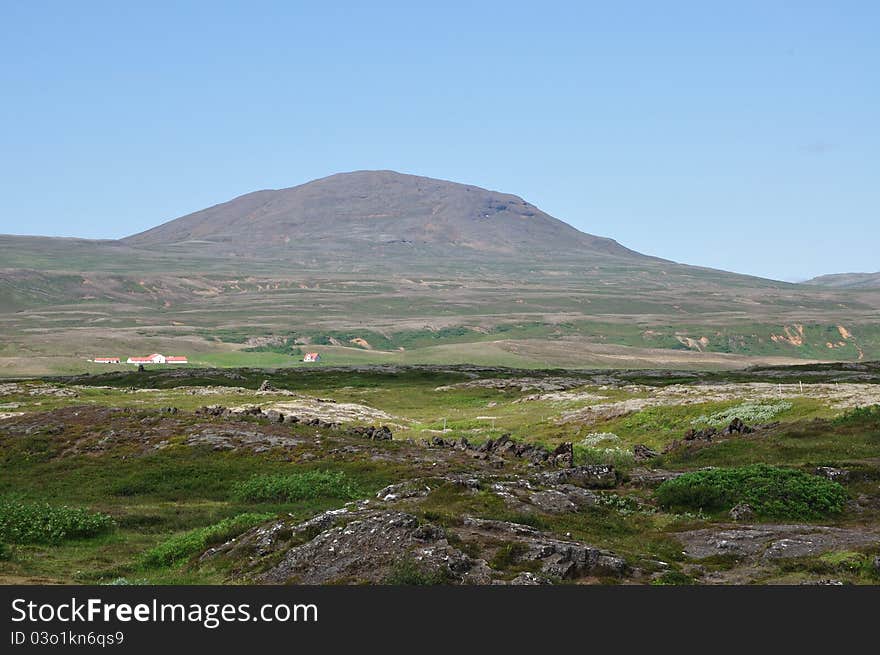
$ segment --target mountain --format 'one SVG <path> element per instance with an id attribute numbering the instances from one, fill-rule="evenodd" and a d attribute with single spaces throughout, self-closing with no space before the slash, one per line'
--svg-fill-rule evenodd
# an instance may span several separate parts
<path id="1" fill-rule="evenodd" d="M 189 355 L 200 365 L 243 366 L 294 365 L 299 347 L 316 349 L 327 363 L 474 363 L 531 367 L 712 365 L 721 367 L 810 360 L 855 361 L 880 357 L 880 288 L 840 289 L 783 283 L 713 269 L 689 266 L 639 254 L 607 238 L 583 233 L 516 196 L 462 184 L 386 171 L 361 171 L 330 176 L 288 189 L 256 191 L 118 241 L 0 235 L 0 376 L 84 370 L 84 362 L 97 354 L 117 355 L 158 352 Z"/>
<path id="2" fill-rule="evenodd" d="M 805 282 L 805 284 L 841 289 L 859 289 L 880 288 L 880 272 L 875 273 L 852 273 L 832 274 L 820 276 Z"/>
<path id="3" fill-rule="evenodd" d="M 517 196 L 463 184 L 388 171 L 359 171 L 334 175 L 286 189 L 257 191 L 176 219 L 122 240 L 127 245 L 138 248 L 181 246 L 203 251 L 211 249 L 240 256 L 277 256 L 285 252 L 362 253 L 390 247 L 447 254 L 455 251 L 500 256 L 527 256 L 538 253 L 611 256 L 632 259 L 649 259 L 607 238 L 586 234 L 551 216 Z"/>

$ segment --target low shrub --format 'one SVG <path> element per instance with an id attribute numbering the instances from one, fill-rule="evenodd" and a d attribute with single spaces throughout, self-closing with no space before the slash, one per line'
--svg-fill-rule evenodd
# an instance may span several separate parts
<path id="1" fill-rule="evenodd" d="M 7 545 L 1 542 L 0 543 L 0 561 L 6 561 L 11 559 L 12 555 L 11 551 Z"/>
<path id="2" fill-rule="evenodd" d="M 737 418 L 749 424 L 766 422 L 771 420 L 779 414 L 792 409 L 793 405 L 787 401 L 782 401 L 775 403 L 748 402 L 708 415 L 702 415 L 691 421 L 694 426 L 705 425 L 719 427 L 727 425 L 732 421 Z"/>
<path id="3" fill-rule="evenodd" d="M 194 555 L 203 551 L 212 545 L 224 543 L 232 538 L 237 536 L 254 526 L 271 519 L 272 515 L 266 514 L 247 513 L 225 519 L 215 524 L 173 536 L 147 551 L 142 557 L 141 561 L 144 566 L 150 568 L 156 568 L 175 565 L 184 562 Z"/>
<path id="4" fill-rule="evenodd" d="M 324 470 L 290 474 L 268 474 L 258 475 L 237 484 L 233 488 L 233 498 L 240 501 L 258 503 L 262 502 L 273 503 L 290 502 L 318 498 L 334 498 L 344 500 L 354 499 L 362 495 L 361 488 L 342 471 L 328 471 Z"/>
<path id="5" fill-rule="evenodd" d="M 620 468 L 625 468 L 634 465 L 635 461 L 634 454 L 629 450 L 617 447 L 611 447 L 607 448 L 577 445 L 575 448 L 575 457 L 577 461 L 586 464 L 611 465 Z"/>
<path id="6" fill-rule="evenodd" d="M 10 543 L 35 543 L 56 544 L 68 539 L 87 538 L 110 530 L 114 525 L 112 517 L 84 509 L 65 506 L 54 506 L 44 503 L 31 503 L 10 499 L 0 500 L 0 540 Z"/>
<path id="7" fill-rule="evenodd" d="M 762 464 L 734 468 L 704 470 L 688 473 L 663 483 L 656 489 L 656 496 L 662 507 L 676 511 L 687 510 L 714 512 L 726 511 L 740 503 L 748 503 L 759 517 L 786 519 L 816 519 L 841 511 L 847 498 L 846 491 L 839 483 L 792 469 L 780 468 Z"/>
<path id="8" fill-rule="evenodd" d="M 580 443 L 580 445 L 586 447 L 592 447 L 604 442 L 617 442 L 620 440 L 619 436 L 613 433 L 604 432 L 602 433 L 589 433 Z"/>

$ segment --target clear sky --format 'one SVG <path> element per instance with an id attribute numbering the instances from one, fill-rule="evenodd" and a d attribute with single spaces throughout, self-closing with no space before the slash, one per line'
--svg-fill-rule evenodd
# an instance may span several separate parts
<path id="1" fill-rule="evenodd" d="M 291 186 L 336 172 L 380 168 L 449 179 L 515 193 L 586 232 L 612 237 L 633 249 L 675 260 L 793 281 L 832 271 L 880 271 L 880 3 L 844 1 L 628 2 L 234 2 L 18 2 L 0 1 L 0 233 L 118 238 L 255 189 Z"/>

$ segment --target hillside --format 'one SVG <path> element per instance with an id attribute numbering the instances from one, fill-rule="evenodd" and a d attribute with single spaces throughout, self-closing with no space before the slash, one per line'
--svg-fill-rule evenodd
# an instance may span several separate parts
<path id="1" fill-rule="evenodd" d="M 387 171 L 360 171 L 334 175 L 287 189 L 257 191 L 171 221 L 147 231 L 122 239 L 125 244 L 136 247 L 183 245 L 199 250 L 210 248 L 242 256 L 310 252 L 358 254 L 384 247 L 403 247 L 445 255 L 456 249 L 491 255 L 522 256 L 537 253 L 563 253 L 576 256 L 607 255 L 636 260 L 646 258 L 610 239 L 586 234 L 549 215 L 517 196 L 491 191 L 474 186 Z"/>
<path id="2" fill-rule="evenodd" d="M 122 240 L 90 240 L 0 235 L 0 375 L 100 370 L 86 361 L 95 354 L 180 353 L 205 366 L 299 366 L 302 348 L 320 351 L 326 364 L 376 364 L 452 363 L 538 367 L 735 367 L 809 360 L 862 361 L 880 357 L 880 289 L 796 285 L 666 261 L 636 253 L 607 238 L 583 233 L 516 196 L 455 183 L 383 171 L 334 175 L 289 189 L 255 192 L 180 218 Z"/>
<path id="3" fill-rule="evenodd" d="M 812 279 L 804 283 L 811 285 L 842 289 L 880 288 L 880 272 L 875 273 L 854 273 L 832 274 L 820 276 Z"/>

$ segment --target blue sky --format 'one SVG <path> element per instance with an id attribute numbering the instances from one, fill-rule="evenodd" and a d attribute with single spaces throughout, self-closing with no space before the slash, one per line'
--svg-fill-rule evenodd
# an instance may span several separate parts
<path id="1" fill-rule="evenodd" d="M 377 2 L 101 3 L 2 2 L 0 10 L 0 232 L 91 237 L 120 237 L 253 190 L 291 186 L 335 172 L 378 168 L 451 179 L 518 194 L 584 231 L 615 238 L 632 249 L 680 261 L 793 281 L 832 271 L 880 270 L 880 76 L 880 2 L 671 2 Z"/>

